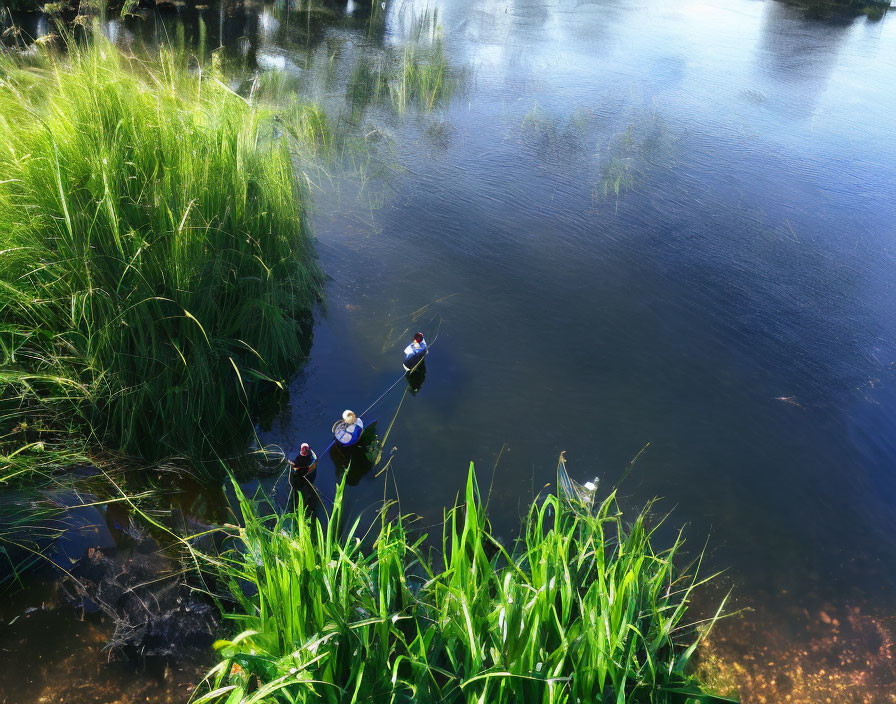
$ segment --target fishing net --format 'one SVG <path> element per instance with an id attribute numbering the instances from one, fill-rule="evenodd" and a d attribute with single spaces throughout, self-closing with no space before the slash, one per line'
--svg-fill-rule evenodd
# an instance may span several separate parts
<path id="1" fill-rule="evenodd" d="M 583 484 L 578 483 L 569 476 L 566 465 L 565 451 L 559 457 L 557 469 L 557 481 L 558 493 L 561 497 L 574 504 L 589 507 L 593 504 L 597 487 L 597 480 Z"/>
<path id="2" fill-rule="evenodd" d="M 365 427 L 360 418 L 352 425 L 354 432 L 349 431 L 349 426 L 342 420 L 337 421 L 332 428 L 333 435 L 340 444 L 345 445 L 352 445 L 358 440 Z"/>

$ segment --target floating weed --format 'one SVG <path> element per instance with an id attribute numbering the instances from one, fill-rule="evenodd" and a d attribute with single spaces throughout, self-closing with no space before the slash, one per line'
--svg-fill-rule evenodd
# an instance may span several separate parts
<path id="1" fill-rule="evenodd" d="M 597 199 L 599 192 L 605 198 L 613 196 L 617 210 L 620 197 L 646 179 L 651 169 L 657 164 L 671 156 L 673 144 L 663 122 L 659 116 L 654 115 L 634 123 L 630 124 L 624 132 L 615 135 L 609 139 L 605 147 L 598 150 L 599 185 L 594 188 L 593 197 Z"/>

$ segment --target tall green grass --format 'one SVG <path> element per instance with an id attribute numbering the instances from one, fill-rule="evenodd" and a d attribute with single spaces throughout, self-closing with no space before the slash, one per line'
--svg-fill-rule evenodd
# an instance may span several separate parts
<path id="1" fill-rule="evenodd" d="M 331 518 L 325 526 L 299 512 L 275 517 L 240 495 L 244 527 L 231 529 L 231 550 L 219 556 L 201 556 L 235 608 L 224 609 L 236 636 L 216 644 L 221 660 L 195 698 L 195 704 L 275 702 L 403 702 L 526 703 L 723 701 L 703 693 L 685 672 L 701 634 L 686 618 L 689 596 L 700 582 L 691 571 L 678 569 L 681 537 L 669 549 L 657 550 L 644 513 L 626 525 L 612 494 L 595 509 L 549 495 L 531 507 L 516 547 L 507 548 L 491 534 L 471 465 L 464 502 L 446 515 L 438 558 L 424 549 L 425 536 L 410 534 L 408 519 L 383 511 L 368 535 L 360 536 L 358 520 L 345 531 L 342 522 L 342 487 L 338 490 Z"/>
<path id="2" fill-rule="evenodd" d="M 410 104 L 415 104 L 422 110 L 432 110 L 436 105 L 446 103 L 453 92 L 456 80 L 449 73 L 448 62 L 443 50 L 441 40 L 437 38 L 426 52 L 421 52 L 417 45 L 412 44 L 406 47 L 395 76 L 389 84 L 393 104 L 398 112 L 403 112 Z"/>
<path id="3" fill-rule="evenodd" d="M 249 414 L 263 389 L 280 384 L 303 360 L 309 346 L 307 321 L 322 284 L 306 219 L 306 193 L 293 174 L 289 134 L 271 113 L 232 92 L 215 72 L 187 71 L 185 60 L 166 50 L 156 59 L 136 58 L 97 36 L 88 45 L 70 44 L 65 55 L 41 54 L 35 59 L 0 56 L 0 385 L 0 422 L 6 430 L 24 420 L 50 434 L 71 430 L 97 444 L 150 459 L 174 455 L 200 457 L 244 444 L 252 427 Z"/>
<path id="4" fill-rule="evenodd" d="M 349 119 L 357 122 L 370 105 L 385 104 L 398 113 L 403 113 L 412 107 L 428 112 L 447 104 L 461 81 L 459 75 L 451 69 L 440 40 L 436 39 L 431 47 L 413 43 L 407 44 L 398 58 L 381 57 L 377 62 L 362 58 L 358 61 L 351 74 L 347 89 L 347 103 L 349 107 Z"/>
<path id="5" fill-rule="evenodd" d="M 359 59 L 351 72 L 346 95 L 351 120 L 357 121 L 369 105 L 385 103 L 398 113 L 403 113 L 413 106 L 425 113 L 447 104 L 451 97 L 462 83 L 463 75 L 450 65 L 442 43 L 437 13 L 433 11 L 411 19 L 401 54 L 391 55 L 387 53 L 374 60 L 363 58 Z"/>

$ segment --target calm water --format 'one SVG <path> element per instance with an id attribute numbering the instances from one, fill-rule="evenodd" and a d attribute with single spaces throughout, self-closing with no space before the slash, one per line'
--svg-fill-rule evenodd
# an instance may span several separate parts
<path id="1" fill-rule="evenodd" d="M 636 503 L 659 494 L 697 537 L 711 532 L 716 558 L 745 580 L 799 585 L 808 570 L 865 587 L 868 575 L 850 563 L 889 564 L 896 548 L 896 358 L 895 139 L 896 92 L 884 76 L 896 66 L 896 25 L 889 21 L 817 22 L 775 2 L 523 4 L 439 4 L 439 19 L 451 62 L 469 68 L 466 88 L 443 112 L 388 122 L 395 166 L 386 203 L 373 211 L 362 197 L 319 195 L 315 227 L 323 265 L 331 277 L 309 367 L 293 385 L 292 408 L 261 437 L 293 450 L 302 439 L 323 446 L 329 425 L 344 407 L 363 408 L 396 378 L 401 348 L 415 327 L 439 335 L 420 394 L 406 399 L 387 444 L 398 448 L 392 466 L 404 509 L 435 519 L 462 485 L 471 459 L 487 485 L 498 452 L 507 445 L 496 471 L 492 505 L 498 525 L 510 530 L 533 491 L 553 480 L 556 456 L 564 448 L 580 479 L 597 475 L 612 483 L 645 442 L 651 445 L 624 488 Z M 280 66 L 291 61 L 290 28 L 265 15 L 269 31 L 258 61 Z M 615 158 L 633 172 L 631 188 L 604 196 L 604 173 Z M 361 502 L 383 495 L 379 480 L 354 490 Z M 389 420 L 400 398 L 400 388 L 373 414 Z M 330 56 L 355 39 L 334 30 Z M 391 11 L 397 28 L 384 41 L 401 41 L 401 13 Z"/>
<path id="2" fill-rule="evenodd" d="M 395 453 L 388 474 L 403 508 L 434 524 L 462 486 L 471 460 L 486 488 L 495 474 L 490 506 L 497 531 L 509 537 L 534 493 L 553 481 L 557 454 L 566 449 L 571 470 L 582 481 L 598 476 L 609 488 L 644 444 L 651 443 L 622 488 L 630 507 L 660 495 L 675 527 L 685 522 L 695 551 L 709 537 L 711 567 L 728 569 L 742 606 L 761 595 L 765 630 L 786 630 L 787 613 L 852 607 L 893 614 L 896 544 L 896 260 L 895 17 L 817 20 L 773 0 L 547 2 L 547 0 L 389 2 L 383 24 L 372 30 L 368 10 L 333 4 L 330 16 L 260 4 L 180 10 L 188 37 L 241 50 L 262 70 L 280 69 L 302 81 L 306 92 L 331 104 L 341 103 L 352 62 L 401 48 L 424 13 L 435 9 L 447 56 L 463 83 L 446 105 L 428 114 L 369 106 L 359 124 L 389 168 L 358 187 L 358 177 L 336 173 L 318 183 L 314 224 L 322 264 L 330 277 L 309 364 L 292 385 L 290 406 L 260 430 L 261 440 L 293 452 L 303 440 L 322 450 L 331 424 L 344 408 L 363 409 L 400 375 L 400 351 L 415 328 L 437 337 L 422 390 L 405 397 L 386 446 Z M 116 35 L 165 36 L 176 23 L 150 19 L 113 24 Z M 367 474 L 349 491 L 359 510 L 383 497 L 383 478 Z M 401 385 L 375 408 L 382 436 L 402 397 Z M 334 467 L 324 460 L 316 482 L 324 496 L 333 493 Z M 784 647 L 804 648 L 808 634 L 794 628 L 780 636 Z"/>

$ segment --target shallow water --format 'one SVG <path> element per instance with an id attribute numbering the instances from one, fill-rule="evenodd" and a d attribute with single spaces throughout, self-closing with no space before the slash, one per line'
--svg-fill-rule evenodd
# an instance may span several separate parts
<path id="1" fill-rule="evenodd" d="M 181 8 L 176 16 L 111 23 L 118 38 L 171 36 L 180 21 L 188 41 L 222 42 L 262 70 L 281 69 L 300 79 L 313 96 L 339 105 L 352 61 L 400 49 L 428 8 L 436 13 L 448 60 L 463 83 L 446 105 L 429 112 L 367 107 L 358 130 L 373 135 L 389 178 L 374 174 L 359 192 L 357 175 L 334 173 L 316 186 L 314 228 L 328 283 L 309 364 L 292 384 L 290 405 L 259 430 L 261 440 L 293 452 L 303 440 L 323 450 L 330 425 L 346 406 L 360 411 L 400 376 L 400 351 L 416 328 L 436 338 L 421 391 L 405 397 L 385 447 L 393 456 L 388 475 L 366 474 L 349 492 L 359 511 L 384 496 L 383 475 L 404 509 L 434 524 L 461 488 L 471 460 L 489 494 L 496 532 L 509 537 L 534 493 L 554 481 L 557 454 L 566 449 L 572 473 L 581 481 L 598 476 L 608 489 L 645 444 L 650 443 L 621 489 L 632 507 L 660 495 L 672 527 L 686 523 L 695 552 L 708 537 L 711 568 L 727 569 L 740 606 L 761 594 L 762 611 L 725 625 L 731 643 L 772 642 L 783 652 L 807 652 L 799 667 L 818 672 L 818 614 L 856 609 L 892 627 L 896 546 L 896 231 L 896 141 L 893 136 L 896 18 L 815 18 L 774 0 L 547 2 L 543 0 L 484 2 L 389 2 L 382 19 L 337 3 L 315 13 L 262 4 Z M 403 382 L 373 410 L 382 436 L 402 398 Z M 316 482 L 324 497 L 332 495 L 335 468 L 323 457 Z M 740 676 L 745 702 L 777 697 Z M 889 649 L 865 690 L 874 695 L 887 679 Z M 814 701 L 823 695 L 791 691 L 792 701 Z M 803 610 L 812 628 L 794 625 Z M 752 664 L 752 677 L 769 666 Z"/>

